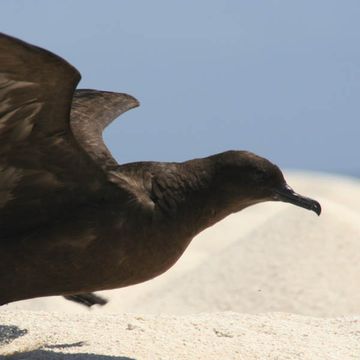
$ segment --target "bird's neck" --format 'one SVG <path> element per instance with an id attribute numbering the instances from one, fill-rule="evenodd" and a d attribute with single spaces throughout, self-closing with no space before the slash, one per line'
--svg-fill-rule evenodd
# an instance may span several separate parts
<path id="1" fill-rule="evenodd" d="M 223 185 L 216 175 L 217 169 L 211 158 L 191 160 L 183 163 L 158 163 L 154 162 L 134 163 L 123 166 L 121 172 L 131 179 L 130 186 L 130 191 L 136 193 L 144 209 L 152 209 L 145 214 L 151 214 L 153 227 L 167 233 L 179 234 L 178 238 L 187 237 L 192 237 L 229 215 L 251 204 L 246 202 L 240 202 L 232 196 L 227 196 L 223 190 Z M 140 191 L 134 191 L 134 183 L 136 187 Z"/>
<path id="2" fill-rule="evenodd" d="M 174 173 L 173 178 L 166 176 L 170 187 L 172 183 L 173 189 L 163 192 L 163 198 L 158 201 L 158 209 L 167 215 L 169 219 L 169 223 L 180 229 L 186 228 L 190 235 L 194 236 L 234 212 L 241 210 L 232 205 L 220 190 L 217 183 L 215 181 L 216 177 L 214 173 L 216 170 L 206 159 L 188 161 L 177 165 Z M 166 184 L 162 186 L 165 188 Z"/>

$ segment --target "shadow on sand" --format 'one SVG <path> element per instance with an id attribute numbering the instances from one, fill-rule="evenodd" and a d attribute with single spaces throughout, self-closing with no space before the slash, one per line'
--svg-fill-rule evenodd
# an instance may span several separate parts
<path id="1" fill-rule="evenodd" d="M 7 360 L 25 360 L 30 359 L 36 360 L 40 359 L 53 360 L 136 360 L 136 359 L 124 356 L 111 356 L 98 354 L 84 353 L 65 353 L 61 352 L 61 349 L 66 349 L 76 347 L 81 347 L 85 345 L 84 341 L 83 342 L 70 343 L 51 345 L 44 345 L 37 349 L 33 349 L 25 351 L 16 351 L 12 354 L 9 354 L 5 356 L 0 355 L 0 360 L 6 359 Z M 18 338 L 28 334 L 28 329 L 21 329 L 14 325 L 0 325 L 0 347 L 8 345 Z M 58 349 L 60 352 L 54 352 L 53 349 Z"/>
<path id="2" fill-rule="evenodd" d="M 136 359 L 124 356 L 112 356 L 87 353 L 72 353 L 54 352 L 53 349 L 64 349 L 76 347 L 81 347 L 86 343 L 82 342 L 77 342 L 77 343 L 46 345 L 34 350 L 14 352 L 13 354 L 9 354 L 5 356 L 0 355 L 0 359 L 15 360 L 25 360 L 30 359 L 36 360 L 40 359 L 53 360 L 136 360 Z M 11 325 L 0 325 L 0 347 L 9 344 L 18 338 L 27 334 L 28 330 L 19 328 L 19 327 Z"/>
<path id="3" fill-rule="evenodd" d="M 0 325 L 0 346 L 9 344 L 16 339 L 27 334 L 29 332 L 25 329 L 20 329 L 19 327 L 12 325 Z"/>
<path id="4" fill-rule="evenodd" d="M 34 350 L 27 352 L 23 352 L 12 355 L 9 355 L 5 358 L 8 360 L 23 360 L 27 359 L 32 360 L 64 360 L 135 360 L 137 359 L 127 357 L 119 356 L 111 356 L 95 354 L 84 353 L 72 354 L 59 353 L 51 351 L 43 350 Z"/>

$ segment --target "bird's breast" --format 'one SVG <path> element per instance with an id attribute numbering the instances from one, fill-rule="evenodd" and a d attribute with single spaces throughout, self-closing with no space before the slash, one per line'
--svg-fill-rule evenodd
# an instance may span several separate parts
<path id="1" fill-rule="evenodd" d="M 175 233 L 169 233 L 165 231 L 153 231 L 153 229 L 142 229 L 140 227 L 135 231 L 130 233 L 120 231 L 116 232 L 108 239 L 109 243 L 113 243 L 113 247 L 105 257 L 109 259 L 109 263 L 103 265 L 106 269 L 110 269 L 109 278 L 113 278 L 114 283 L 114 287 L 126 286 L 146 281 L 151 279 L 163 273 L 173 266 L 183 253 L 192 239 Z"/>
<path id="2" fill-rule="evenodd" d="M 0 254 L 0 292 L 6 292 L 8 297 L 3 301 L 13 301 L 33 297 L 97 291 L 107 289 L 112 289 L 140 283 L 158 276 L 170 268 L 179 259 L 192 239 L 169 228 L 160 228 L 155 226 L 150 222 L 139 218 L 134 221 L 134 216 L 130 219 L 125 216 L 112 217 L 108 214 L 100 214 L 95 218 L 81 218 L 60 222 L 17 238 L 9 240 L 10 246 L 5 246 Z M 1 283 L 5 286 L 2 290 Z"/>

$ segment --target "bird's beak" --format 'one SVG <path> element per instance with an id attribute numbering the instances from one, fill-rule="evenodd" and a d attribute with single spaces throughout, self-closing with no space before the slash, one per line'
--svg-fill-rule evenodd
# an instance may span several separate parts
<path id="1" fill-rule="evenodd" d="M 319 216 L 321 212 L 321 207 L 320 203 L 310 198 L 301 195 L 297 193 L 289 186 L 286 184 L 279 189 L 276 189 L 273 198 L 274 200 L 279 201 L 287 202 L 306 209 L 314 211 Z"/>

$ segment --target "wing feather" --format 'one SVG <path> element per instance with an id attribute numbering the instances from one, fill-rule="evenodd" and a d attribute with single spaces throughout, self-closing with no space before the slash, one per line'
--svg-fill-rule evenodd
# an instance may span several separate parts
<path id="1" fill-rule="evenodd" d="M 70 126 L 70 113 L 75 89 L 80 79 L 80 73 L 63 59 L 48 51 L 26 43 L 18 39 L 0 33 L 0 229 L 1 237 L 19 230 L 38 226 L 65 216 L 69 216 L 70 210 L 75 213 L 82 207 L 94 204 L 107 193 L 125 200 L 132 196 L 129 190 L 123 191 L 121 184 L 116 186 L 109 180 L 110 174 L 105 171 L 106 166 L 100 165 L 103 159 L 107 164 L 112 158 L 101 139 L 101 131 L 110 120 L 122 112 L 123 107 L 108 106 L 109 110 L 102 115 L 100 107 L 113 102 L 115 98 L 124 100 L 124 96 L 104 96 L 104 103 L 97 101 L 98 110 L 93 112 L 88 92 L 80 91 L 74 96 L 74 126 Z M 99 100 L 99 91 L 92 95 Z"/>
<path id="2" fill-rule="evenodd" d="M 103 141 L 102 134 L 105 128 L 114 120 L 123 113 L 140 105 L 138 100 L 128 94 L 85 89 L 81 89 L 75 91 L 72 103 L 71 116 L 71 121 L 70 125 L 73 133 L 80 145 L 100 167 L 107 171 L 113 167 L 118 165 Z"/>

